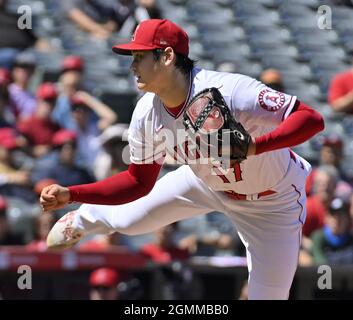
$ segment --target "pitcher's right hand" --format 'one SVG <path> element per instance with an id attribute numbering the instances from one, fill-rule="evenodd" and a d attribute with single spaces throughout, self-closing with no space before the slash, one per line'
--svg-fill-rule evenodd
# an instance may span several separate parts
<path id="1" fill-rule="evenodd" d="M 70 193 L 68 188 L 66 187 L 61 186 L 57 184 L 53 184 L 44 188 L 41 193 L 40 198 L 40 203 L 43 210 L 45 212 L 62 208 L 66 206 L 69 203 L 70 199 Z"/>

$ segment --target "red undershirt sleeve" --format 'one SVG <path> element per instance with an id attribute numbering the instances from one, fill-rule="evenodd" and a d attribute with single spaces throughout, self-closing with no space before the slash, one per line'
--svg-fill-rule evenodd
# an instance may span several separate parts
<path id="1" fill-rule="evenodd" d="M 298 101 L 297 102 L 291 113 L 277 128 L 270 132 L 255 139 L 256 147 L 256 154 L 261 154 L 261 153 L 294 146 L 302 143 L 306 141 L 316 134 L 324 129 L 324 121 L 321 115 L 313 109 L 302 102 Z"/>
<path id="2" fill-rule="evenodd" d="M 155 162 L 151 164 L 130 164 L 127 170 L 107 178 L 95 183 L 71 186 L 69 187 L 70 195 L 70 201 L 84 203 L 108 205 L 117 205 L 127 203 L 138 199 L 148 194 L 152 189 L 158 177 L 162 165 Z"/>

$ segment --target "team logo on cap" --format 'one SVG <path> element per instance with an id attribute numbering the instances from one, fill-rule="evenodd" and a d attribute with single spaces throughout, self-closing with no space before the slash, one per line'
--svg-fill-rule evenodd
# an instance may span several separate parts
<path id="1" fill-rule="evenodd" d="M 263 89 L 259 94 L 258 98 L 260 106 L 264 109 L 271 112 L 274 112 L 282 108 L 285 102 L 285 97 L 283 93 L 276 91 L 272 91 L 268 89 Z"/>

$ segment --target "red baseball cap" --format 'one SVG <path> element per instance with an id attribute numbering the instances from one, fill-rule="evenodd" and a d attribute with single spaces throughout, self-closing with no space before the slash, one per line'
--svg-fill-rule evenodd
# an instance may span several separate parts
<path id="1" fill-rule="evenodd" d="M 77 105 L 86 105 L 86 103 L 81 99 L 79 95 L 75 94 L 70 98 L 70 102 L 72 106 Z"/>
<path id="2" fill-rule="evenodd" d="M 111 287 L 116 286 L 119 282 L 119 275 L 117 271 L 113 269 L 109 268 L 99 268 L 91 273 L 89 282 L 91 286 L 98 286 Z"/>
<path id="3" fill-rule="evenodd" d="M 50 82 L 44 82 L 46 83 L 42 83 L 38 88 L 37 92 L 37 96 L 39 99 L 48 100 L 53 100 L 57 98 L 57 92 L 56 88 L 54 84 Z"/>
<path id="4" fill-rule="evenodd" d="M 133 36 L 131 42 L 125 44 L 121 44 L 113 46 L 112 49 L 115 53 L 123 55 L 132 55 L 131 50 L 146 50 L 163 49 L 167 47 L 172 47 L 176 53 L 179 53 L 187 57 L 189 53 L 189 39 L 187 33 L 179 26 L 167 19 L 150 19 L 141 22 L 136 28 Z"/>
<path id="5" fill-rule="evenodd" d="M 7 69 L 3 68 L 0 68 L 0 85 L 8 85 L 10 83 L 11 79 L 10 73 Z"/>
<path id="6" fill-rule="evenodd" d="M 323 146 L 329 146 L 335 148 L 342 149 L 343 147 L 343 142 L 341 138 L 337 136 L 328 136 L 330 137 L 325 137 L 325 139 L 323 141 Z"/>
<path id="7" fill-rule="evenodd" d="M 54 134 L 52 141 L 52 145 L 57 146 L 61 146 L 69 142 L 75 142 L 77 137 L 77 135 L 75 132 L 75 131 L 65 129 L 61 129 Z"/>
<path id="8" fill-rule="evenodd" d="M 57 184 L 58 182 L 57 180 L 50 178 L 44 178 L 40 180 L 34 185 L 34 190 L 38 195 L 42 193 L 40 192 L 46 187 L 53 184 Z"/>
<path id="9" fill-rule="evenodd" d="M 78 95 L 74 94 L 71 98 L 70 100 L 71 106 L 71 111 L 84 110 L 88 111 L 89 109 L 89 107 L 87 105 Z"/>
<path id="10" fill-rule="evenodd" d="M 0 194 L 0 211 L 6 211 L 8 206 L 6 199 L 2 196 Z"/>
<path id="11" fill-rule="evenodd" d="M 16 132 L 13 128 L 1 128 L 0 131 L 0 146 L 1 146 L 6 149 L 10 150 L 14 149 L 18 147 Z"/>
<path id="12" fill-rule="evenodd" d="M 68 56 L 66 57 L 65 57 L 63 62 L 62 69 L 65 71 L 69 70 L 73 70 L 82 71 L 84 67 L 83 61 L 82 61 L 81 57 L 77 56 Z"/>

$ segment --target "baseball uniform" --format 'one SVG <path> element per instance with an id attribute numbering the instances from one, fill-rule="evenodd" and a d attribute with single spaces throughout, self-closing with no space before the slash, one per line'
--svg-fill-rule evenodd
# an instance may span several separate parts
<path id="1" fill-rule="evenodd" d="M 310 169 L 310 164 L 289 149 L 285 148 L 249 157 L 244 161 L 227 170 L 213 161 L 201 161 L 191 143 L 186 143 L 187 137 L 182 121 L 182 113 L 188 101 L 201 90 L 211 87 L 218 87 L 233 114 L 253 138 L 272 131 L 291 113 L 296 101 L 296 97 L 272 90 L 256 80 L 244 75 L 217 72 L 194 68 L 190 76 L 190 85 L 187 99 L 178 115 L 174 116 L 163 104 L 157 95 L 147 92 L 138 102 L 133 114 L 129 130 L 129 142 L 131 153 L 131 161 L 136 164 L 150 163 L 162 158 L 168 151 L 182 166 L 158 180 L 151 192 L 138 200 L 125 204 L 112 206 L 84 204 L 78 209 L 74 223 L 76 228 L 89 232 L 106 233 L 119 232 L 131 235 L 151 232 L 175 221 L 214 211 L 224 212 L 234 223 L 247 250 L 247 255 L 249 274 L 249 299 L 287 299 L 298 261 L 302 225 L 305 219 L 305 181 Z"/>

